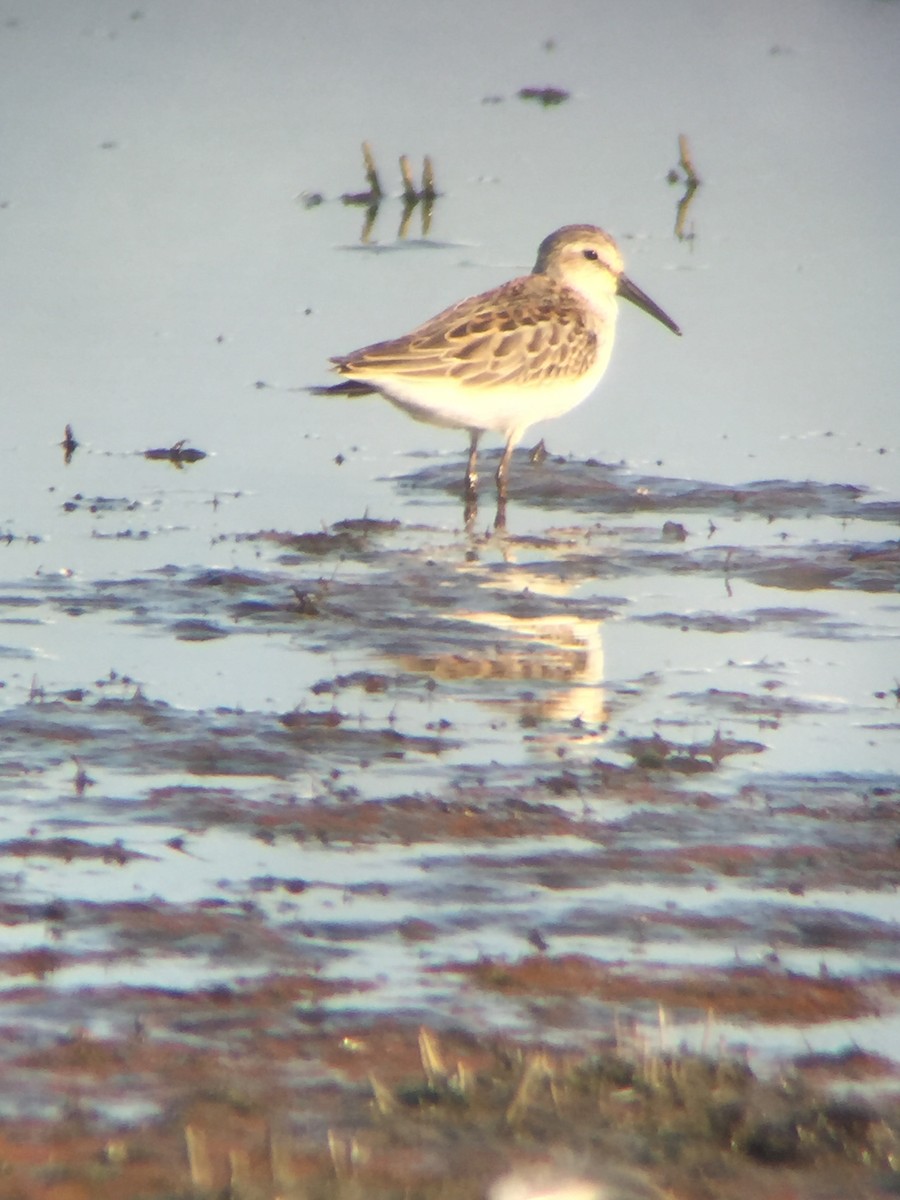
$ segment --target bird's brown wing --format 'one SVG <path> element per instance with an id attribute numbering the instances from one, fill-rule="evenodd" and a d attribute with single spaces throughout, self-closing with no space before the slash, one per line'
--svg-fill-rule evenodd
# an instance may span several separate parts
<path id="1" fill-rule="evenodd" d="M 491 291 L 460 301 L 402 338 L 376 343 L 331 360 L 340 374 L 373 384 L 390 377 L 456 379 L 463 386 L 527 385 L 584 372 L 595 357 L 599 332 L 585 310 L 584 301 L 571 289 L 539 274 L 516 279 Z"/>

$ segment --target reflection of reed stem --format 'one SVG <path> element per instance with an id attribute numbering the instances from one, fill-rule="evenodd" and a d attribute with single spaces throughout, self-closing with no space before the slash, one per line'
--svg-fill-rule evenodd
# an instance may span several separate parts
<path id="1" fill-rule="evenodd" d="M 366 245 L 371 239 L 372 233 L 377 215 L 379 210 L 379 203 L 376 201 L 368 205 L 366 209 L 366 214 L 360 237 L 361 241 Z"/>
<path id="2" fill-rule="evenodd" d="M 410 198 L 404 196 L 403 209 L 397 235 L 399 240 L 405 240 L 409 233 L 412 215 L 418 203 L 417 196 Z"/>
<path id="3" fill-rule="evenodd" d="M 207 1191 L 212 1188 L 213 1180 L 212 1170 L 205 1132 L 196 1126 L 187 1125 L 184 1130 L 192 1188 L 198 1191 Z"/>
<path id="4" fill-rule="evenodd" d="M 447 1084 L 448 1072 L 444 1063 L 437 1040 L 430 1030 L 422 1026 L 419 1033 L 419 1049 L 422 1066 L 429 1084 L 432 1088 Z"/>
<path id="5" fill-rule="evenodd" d="M 688 236 L 693 237 L 693 234 L 689 235 L 685 234 L 685 228 L 688 211 L 698 187 L 698 183 L 688 182 L 684 195 L 679 202 L 676 215 L 675 232 L 676 237 L 680 240 L 685 240 Z"/>

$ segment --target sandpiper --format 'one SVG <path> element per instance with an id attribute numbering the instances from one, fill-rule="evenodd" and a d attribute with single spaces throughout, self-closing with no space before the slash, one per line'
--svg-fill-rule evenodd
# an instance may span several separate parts
<path id="1" fill-rule="evenodd" d="M 488 1192 L 488 1200 L 664 1200 L 664 1195 L 648 1176 L 626 1168 L 605 1164 L 587 1174 L 559 1172 L 551 1164 L 521 1168 L 495 1182 Z"/>
<path id="2" fill-rule="evenodd" d="M 495 526 L 505 526 L 509 466 L 513 450 L 529 427 L 540 420 L 561 416 L 585 400 L 598 384 L 607 368 L 614 340 L 618 296 L 628 299 L 680 336 L 677 324 L 624 274 L 622 255 L 613 239 L 601 229 L 587 224 L 563 226 L 542 241 L 532 273 L 460 301 L 402 337 L 365 346 L 330 361 L 347 382 L 317 392 L 379 393 L 417 420 L 437 425 L 468 430 L 470 441 L 465 483 L 467 525 L 474 519 L 477 501 L 477 449 L 483 431 L 499 432 L 506 440 L 496 477 L 498 503 Z"/>

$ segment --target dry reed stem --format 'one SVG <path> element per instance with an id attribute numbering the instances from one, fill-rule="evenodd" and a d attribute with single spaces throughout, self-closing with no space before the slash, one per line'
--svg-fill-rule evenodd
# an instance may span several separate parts
<path id="1" fill-rule="evenodd" d="M 212 1170 L 205 1131 L 193 1125 L 186 1125 L 184 1132 L 192 1187 L 198 1191 L 207 1191 L 211 1189 L 213 1184 Z"/>

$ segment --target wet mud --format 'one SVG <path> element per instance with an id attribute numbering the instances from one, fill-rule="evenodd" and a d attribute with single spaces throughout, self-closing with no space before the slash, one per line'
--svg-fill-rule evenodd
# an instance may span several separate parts
<path id="1" fill-rule="evenodd" d="M 471 535 L 428 521 L 429 503 L 460 486 L 455 466 L 430 467 L 397 481 L 401 496 L 418 498 L 415 521 L 350 519 L 323 530 L 236 531 L 217 538 L 210 564 L 167 565 L 95 580 L 69 574 L 6 576 L 0 597 L 0 922 L 5 933 L 0 961 L 0 1197 L 229 1196 L 472 1195 L 510 1163 L 559 1150 L 640 1174 L 631 1193 L 685 1197 L 878 1197 L 898 1189 L 900 962 L 896 896 L 900 875 L 900 781 L 888 749 L 900 729 L 896 673 L 899 506 L 856 487 L 780 481 L 728 488 L 551 459 L 530 466 L 523 457 L 512 473 L 512 526 L 559 509 L 561 525 L 535 534 Z M 61 682 L 33 649 L 45 628 L 99 626 L 214 676 L 230 647 L 244 647 L 244 663 L 296 677 L 292 704 L 189 706 L 154 692 L 152 681 L 116 673 Z M 75 496 L 59 502 L 90 536 L 166 543 L 150 498 Z M 877 657 L 845 677 L 836 656 L 870 652 Z M 637 653 L 616 658 L 616 640 L 628 637 Z"/>

